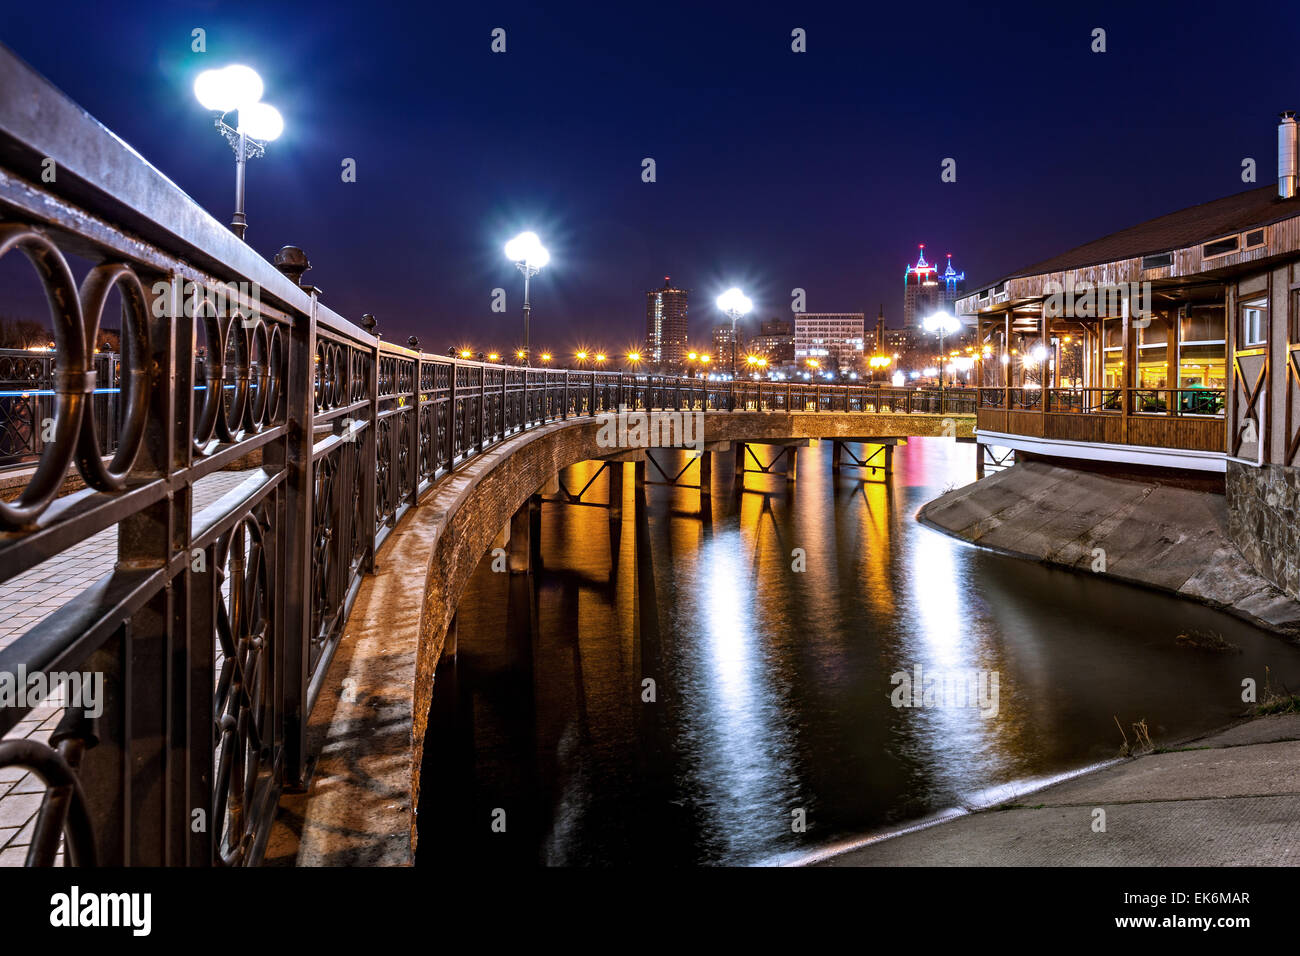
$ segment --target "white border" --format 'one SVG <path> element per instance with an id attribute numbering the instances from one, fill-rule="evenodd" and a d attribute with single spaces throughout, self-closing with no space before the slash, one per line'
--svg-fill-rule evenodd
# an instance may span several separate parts
<path id="1" fill-rule="evenodd" d="M 1052 439 L 1044 439 L 976 429 L 978 443 L 1038 453 L 1051 456 L 1213 472 L 1226 473 L 1226 453 L 1210 452 Z"/>

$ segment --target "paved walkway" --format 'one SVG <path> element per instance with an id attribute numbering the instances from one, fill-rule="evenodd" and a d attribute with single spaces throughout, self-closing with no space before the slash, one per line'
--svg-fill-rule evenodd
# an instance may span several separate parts
<path id="1" fill-rule="evenodd" d="M 1020 798 L 1015 803 L 977 812 L 895 837 L 883 839 L 816 863 L 831 866 L 1300 866 L 1300 714 L 1258 718 L 1170 751 L 1126 760 Z M 1105 831 L 1094 828 L 1103 810 Z"/>
<path id="2" fill-rule="evenodd" d="M 113 526 L 0 585 L 0 649 L 8 647 L 40 621 L 112 571 L 117 554 L 117 528 Z M 0 768 L 0 866 L 23 866 L 44 791 L 42 780 L 20 768 Z M 60 702 L 52 698 L 32 710 L 3 739 L 37 738 L 45 741 L 63 716 Z M 222 471 L 206 477 L 194 485 L 194 509 L 196 513 L 211 504 L 250 476 L 248 471 Z"/>

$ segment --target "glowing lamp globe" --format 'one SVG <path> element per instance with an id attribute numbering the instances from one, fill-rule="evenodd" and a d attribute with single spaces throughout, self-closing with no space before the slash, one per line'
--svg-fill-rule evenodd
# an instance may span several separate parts
<path id="1" fill-rule="evenodd" d="M 960 329 L 960 324 L 956 318 L 943 312 L 937 312 L 924 319 L 923 324 L 924 330 L 934 333 L 950 334 Z"/>
<path id="2" fill-rule="evenodd" d="M 281 114 L 273 107 L 264 103 L 254 103 L 239 109 L 239 128 L 250 137 L 261 142 L 269 142 L 278 138 L 283 133 L 284 123 Z"/>
<path id="3" fill-rule="evenodd" d="M 219 69 L 203 70 L 195 80 L 194 90 L 197 98 L 205 108 L 223 113 L 241 109 L 257 103 L 263 94 L 263 83 L 259 75 L 252 68 L 242 65 L 234 65 Z"/>
<path id="4" fill-rule="evenodd" d="M 752 302 L 737 288 L 733 287 L 719 296 L 716 301 L 717 307 L 725 313 L 730 314 L 734 313 L 742 315 L 748 313 L 752 308 Z"/>
<path id="5" fill-rule="evenodd" d="M 549 261 L 549 253 L 541 243 L 536 233 L 529 231 L 520 234 L 508 242 L 505 247 L 505 254 L 511 260 L 517 263 L 521 263 L 530 268 L 539 269 L 545 266 Z"/>

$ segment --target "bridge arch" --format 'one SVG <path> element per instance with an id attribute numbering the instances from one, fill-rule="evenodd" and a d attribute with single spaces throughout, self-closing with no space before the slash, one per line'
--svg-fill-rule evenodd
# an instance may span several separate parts
<path id="1" fill-rule="evenodd" d="M 303 822 L 296 853 L 299 864 L 403 865 L 412 861 L 417 841 L 415 812 L 422 787 L 438 785 L 421 779 L 424 736 L 435 687 L 435 673 L 457 607 L 484 553 L 535 492 L 566 467 L 630 450 L 610 447 L 601 440 L 605 415 L 550 423 L 512 437 L 484 451 L 432 486 L 395 530 L 377 556 L 375 573 L 363 582 L 311 719 L 309 734 L 320 757 L 312 787 L 302 808 Z M 803 439 L 900 438 L 922 436 L 970 437 L 973 414 L 837 412 L 715 412 L 702 413 L 706 445 Z"/>

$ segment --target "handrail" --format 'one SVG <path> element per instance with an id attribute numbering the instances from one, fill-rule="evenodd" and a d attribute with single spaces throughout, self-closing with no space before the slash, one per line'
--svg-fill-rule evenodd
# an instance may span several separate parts
<path id="1" fill-rule="evenodd" d="M 0 747 L 0 765 L 32 767 L 48 780 L 32 862 L 49 863 L 61 831 L 75 861 L 119 865 L 249 865 L 261 860 L 280 790 L 306 781 L 306 720 L 318 698 L 353 602 L 386 537 L 432 483 L 512 435 L 554 421 L 633 409 L 973 414 L 975 389 L 922 390 L 789 382 L 717 381 L 644 372 L 522 367 L 440 356 L 382 339 L 370 315 L 356 325 L 322 304 L 319 291 L 302 280 L 306 259 L 286 254 L 278 268 L 255 253 L 127 146 L 4 48 L 0 49 L 0 255 L 27 256 L 47 294 L 56 352 L 38 415 L 44 435 L 21 493 L 0 505 L 0 584 L 115 528 L 117 558 L 103 576 L 0 651 L 0 672 L 68 678 L 83 696 L 101 682 L 98 700 L 70 700 L 52 748 L 33 741 Z M 123 304 L 110 410 L 93 347 L 112 291 Z M 35 702 L 0 707 L 0 735 L 13 729 Z M 93 263 L 83 282 L 72 276 L 73 256 Z M 216 480 L 222 493 L 205 506 L 195 503 Z M 58 166 L 55 182 L 40 175 L 48 158 Z M 74 472 L 86 487 L 67 493 Z"/>

